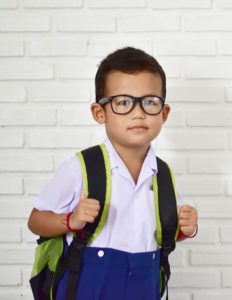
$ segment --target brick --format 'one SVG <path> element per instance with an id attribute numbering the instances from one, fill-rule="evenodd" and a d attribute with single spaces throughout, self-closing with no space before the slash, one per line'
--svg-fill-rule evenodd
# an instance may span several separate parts
<path id="1" fill-rule="evenodd" d="M 139 15 L 133 16 L 135 15 L 131 16 L 127 16 L 122 18 L 122 25 L 123 31 L 128 32 L 146 32 L 167 31 L 179 31 L 180 29 L 180 20 L 178 16 L 169 16 L 164 23 L 164 16 L 156 15 Z"/>
<path id="2" fill-rule="evenodd" d="M 187 258 L 186 251 L 180 248 L 179 244 L 177 244 L 176 247 L 175 251 L 170 255 L 169 259 L 171 267 L 181 267 L 185 266 L 187 262 Z"/>
<path id="3" fill-rule="evenodd" d="M 47 32 L 51 30 L 51 21 L 49 16 L 37 16 L 35 15 L 31 16 L 23 14 L 24 15 L 12 16 L 14 15 L 9 15 L 5 16 L 5 15 L 1 16 L 0 23 L 0 32 Z"/>
<path id="4" fill-rule="evenodd" d="M 183 112 L 181 111 L 172 111 L 168 118 L 167 123 L 166 121 L 165 126 L 176 127 L 180 127 L 184 126 L 185 122 L 185 116 Z"/>
<path id="5" fill-rule="evenodd" d="M 209 178 L 210 177 L 204 178 L 199 178 L 191 177 L 188 179 L 178 179 L 178 186 L 180 186 L 181 194 L 184 195 L 222 195 L 224 192 L 224 184 L 219 179 Z"/>
<path id="6" fill-rule="evenodd" d="M 215 226 L 210 226 L 206 225 L 198 224 L 199 228 L 198 227 L 198 232 L 197 236 L 193 239 L 189 239 L 185 240 L 185 243 L 191 244 L 190 243 L 209 244 L 214 244 L 219 243 L 219 231 L 217 227 Z"/>
<path id="7" fill-rule="evenodd" d="M 49 131 L 48 130 L 35 132 L 31 133 L 29 137 L 29 145 L 31 148 L 50 149 L 61 148 L 59 149 L 72 148 L 76 149 L 88 147 L 90 139 L 89 135 L 89 131 L 88 129 L 80 128 L 76 128 L 74 131 L 69 129 L 69 130 Z"/>
<path id="8" fill-rule="evenodd" d="M 228 196 L 232 196 L 232 190 L 231 179 L 227 181 L 227 191 L 226 192 Z"/>
<path id="9" fill-rule="evenodd" d="M 232 173 L 232 161 L 231 156 L 225 156 L 227 155 L 219 156 L 211 156 L 207 155 L 209 156 L 199 157 L 194 157 L 190 158 L 189 163 L 189 169 L 190 173 L 209 174 L 221 174 Z"/>
<path id="10" fill-rule="evenodd" d="M 68 14 L 70 15 L 57 16 L 56 19 L 56 27 L 58 31 L 71 32 L 76 32 L 74 31 L 81 32 L 115 32 L 116 28 L 116 25 L 115 20 L 113 17 L 103 16 L 97 16 L 91 15 L 93 16 L 85 15 L 72 15 Z"/>
<path id="11" fill-rule="evenodd" d="M 0 175 L 0 194 L 3 195 L 22 195 L 23 193 L 22 179 L 18 176 L 10 175 Z"/>
<path id="12" fill-rule="evenodd" d="M 172 63 L 161 60 L 159 60 L 159 62 L 162 66 L 163 70 L 165 71 L 167 79 L 168 78 L 179 78 L 180 76 L 180 65 L 177 63 Z"/>
<path id="13" fill-rule="evenodd" d="M 87 43 L 84 41 L 80 41 L 76 39 L 50 39 L 48 40 L 32 41 L 29 45 L 29 55 L 32 56 L 83 56 L 87 55 Z"/>
<path id="14" fill-rule="evenodd" d="M 0 66 L 0 80 L 25 80 L 48 79 L 52 79 L 53 77 L 53 66 L 39 63 L 1 63 Z"/>
<path id="15" fill-rule="evenodd" d="M 22 300 L 20 299 L 27 300 L 32 300 L 33 298 L 33 296 L 31 291 L 28 287 L 28 289 L 22 288 L 24 289 L 20 289 L 17 291 L 13 290 L 11 286 L 10 288 L 6 288 L 2 291 L 0 291 L 0 299 L 3 300 L 13 300 L 11 299 L 18 300 Z"/>
<path id="16" fill-rule="evenodd" d="M 52 177 L 33 177 L 29 177 L 24 179 L 25 191 L 26 194 L 31 195 L 36 195 L 40 193 L 41 191 L 45 186 L 51 178 Z"/>
<path id="17" fill-rule="evenodd" d="M 25 8 L 78 8 L 82 6 L 82 0 L 64 0 L 66 1 L 60 0 L 48 0 L 50 1 L 44 0 L 39 0 L 41 1 L 33 0 L 23 0 L 23 4 Z"/>
<path id="18" fill-rule="evenodd" d="M 21 85 L 22 86 L 16 85 L 0 85 L 0 102 L 25 102 L 26 95 L 25 88 Z"/>
<path id="19" fill-rule="evenodd" d="M 207 132 L 203 133 L 199 132 L 186 132 L 184 131 L 180 133 L 162 133 L 162 134 L 159 138 L 158 144 L 160 149 L 169 150 L 221 150 L 225 149 L 225 145 L 226 141 L 224 135 L 220 133 L 215 133 Z"/>
<path id="20" fill-rule="evenodd" d="M 215 62 L 207 63 L 200 63 L 194 62 L 196 63 L 185 63 L 184 66 L 184 74 L 186 78 L 199 79 L 209 78 L 216 79 L 227 79 L 232 78 L 232 63 L 227 62 L 227 63 L 222 62 L 220 63 Z"/>
<path id="21" fill-rule="evenodd" d="M 225 39 L 218 41 L 219 43 L 219 53 L 222 55 L 232 55 L 232 39 Z"/>
<path id="22" fill-rule="evenodd" d="M 55 166 L 55 170 L 59 169 L 58 168 L 67 158 L 75 156 L 77 152 L 83 150 L 83 148 L 79 147 L 81 148 L 78 148 L 74 150 L 71 149 L 59 151 L 59 153 L 58 154 L 54 156 Z M 101 142 L 97 143 L 100 144 L 100 143 Z M 101 141 L 102 142 L 105 140 Z M 95 143 L 94 145 L 96 145 Z"/>
<path id="23" fill-rule="evenodd" d="M 42 155 L 22 154 L 24 155 L 16 154 L 5 154 L 0 156 L 0 171 L 15 171 L 32 172 L 30 171 L 37 172 L 49 172 L 53 171 L 53 161 L 51 157 Z"/>
<path id="24" fill-rule="evenodd" d="M 80 107 L 77 109 L 62 110 L 58 112 L 58 123 L 63 126 L 78 125 L 94 125 L 98 124 L 94 121 L 89 107 Z"/>
<path id="25" fill-rule="evenodd" d="M 27 243 L 33 243 L 34 246 L 36 246 L 36 240 L 38 239 L 38 235 L 33 234 L 28 228 L 29 227 L 25 226 L 23 227 L 22 236 L 22 240 Z"/>
<path id="26" fill-rule="evenodd" d="M 231 102 L 232 102 L 232 87 L 227 87 L 226 90 L 226 101 Z"/>
<path id="27" fill-rule="evenodd" d="M 19 57 L 24 55 L 24 46 L 23 42 L 18 41 L 14 41 L 8 40 L 10 41 L 0 41 L 0 56 L 10 57 L 15 56 L 15 57 Z"/>
<path id="28" fill-rule="evenodd" d="M 188 113 L 187 120 L 187 124 L 190 126 L 199 126 L 210 127 L 208 126 L 223 127 L 232 126 L 232 110 L 228 109 L 221 110 L 217 109 L 211 110 L 213 109 L 203 110 L 203 109 L 200 111 L 196 111 L 192 110 L 192 111 Z"/>
<path id="29" fill-rule="evenodd" d="M 16 243 L 21 242 L 21 229 L 19 225 L 20 224 L 12 224 L 8 222 L 5 221 L 0 223 L 0 242 L 9 243 Z"/>
<path id="30" fill-rule="evenodd" d="M 221 229 L 220 227 L 221 231 L 220 230 L 221 234 L 221 242 L 224 243 L 232 243 L 232 236 L 231 234 L 232 230 L 232 226 L 226 225 L 221 225 Z"/>
<path id="31" fill-rule="evenodd" d="M 58 78 L 65 79 L 93 79 L 97 70 L 97 68 L 96 64 L 90 63 L 60 63 L 56 64 L 56 75 Z"/>
<path id="32" fill-rule="evenodd" d="M 189 39 L 185 38 L 187 39 L 168 39 L 156 40 L 154 43 L 154 52 L 156 55 L 163 56 L 181 56 L 198 55 L 203 56 L 216 55 L 216 42 L 215 40 L 197 39 Z"/>
<path id="33" fill-rule="evenodd" d="M 103 8 L 101 9 L 108 8 L 125 8 L 142 7 L 140 8 L 146 7 L 146 1 L 144 0 L 97 0 L 99 1 L 93 0 L 88 0 L 88 7 L 93 8 Z"/>
<path id="34" fill-rule="evenodd" d="M 90 100 L 90 94 L 89 87 L 82 85 L 77 84 L 73 85 L 58 85 L 50 86 L 46 85 L 34 86 L 29 86 L 28 89 L 28 98 L 33 101 L 36 102 L 75 102 L 77 103 L 82 102 L 89 102 Z"/>
<path id="35" fill-rule="evenodd" d="M 22 148 L 24 144 L 24 139 L 23 132 L 19 131 L 1 130 L 0 128 L 0 148 Z"/>
<path id="36" fill-rule="evenodd" d="M 90 141 L 89 147 L 90 146 L 94 146 L 94 145 L 102 143 L 105 139 L 106 138 L 106 134 L 105 127 L 101 126 L 99 126 L 91 128 Z"/>
<path id="37" fill-rule="evenodd" d="M 0 8 L 3 9 L 12 9 L 17 8 L 18 2 L 17 0 L 0 0 Z"/>
<path id="38" fill-rule="evenodd" d="M 188 102 L 186 103 L 194 102 L 199 103 L 203 102 L 208 103 L 216 103 L 224 101 L 225 97 L 225 91 L 224 87 L 206 86 L 198 86 L 200 85 L 194 86 L 186 86 L 180 85 L 182 86 L 176 86 L 172 85 L 167 87 L 167 101 L 170 102 Z"/>
<path id="39" fill-rule="evenodd" d="M 228 9 L 232 8 L 232 4 L 230 0 L 217 0 L 215 1 L 217 6 L 217 7 L 222 8 Z"/>
<path id="40" fill-rule="evenodd" d="M 214 31 L 231 31 L 232 29 L 232 19 L 230 15 L 220 14 L 222 15 L 197 15 L 185 17 L 184 18 L 183 24 L 185 31 Z"/>
<path id="41" fill-rule="evenodd" d="M 222 273 L 222 279 L 223 283 L 222 284 L 224 288 L 232 288 L 232 271 L 230 270 L 223 270 Z"/>
<path id="42" fill-rule="evenodd" d="M 4 197 L 4 199 L 0 199 L 1 210 L 0 211 L 0 218 L 5 219 L 5 218 L 14 219 L 14 218 L 21 219 L 28 219 L 30 213 L 32 208 L 32 199 L 29 199 L 25 197 L 19 196 L 16 199 L 16 196 L 12 197 Z M 3 265 L 4 261 L 3 259 L 2 262 L 0 258 L 0 265 L 2 263 Z"/>
<path id="43" fill-rule="evenodd" d="M 97 57 L 104 57 L 111 53 L 117 49 L 127 47 L 129 46 L 141 49 L 148 53 L 152 55 L 152 42 L 149 40 L 141 39 L 143 40 L 133 39 L 126 40 L 120 39 L 114 40 L 116 39 L 109 39 L 105 40 L 101 39 L 103 40 L 96 40 L 90 41 L 91 52 L 92 56 Z"/>
<path id="44" fill-rule="evenodd" d="M 177 291 L 174 289 L 170 288 L 169 291 L 169 295 L 171 296 L 170 299 L 186 300 L 192 300 L 192 298 L 190 294 L 191 293 L 184 292 L 186 293 L 181 292 L 183 293 Z"/>
<path id="45" fill-rule="evenodd" d="M 172 275 L 170 279 L 170 287 L 181 288 L 214 288 L 219 286 L 220 282 L 220 276 L 219 272 L 215 270 L 215 271 L 210 270 L 210 271 L 199 269 L 197 271 L 193 270 L 184 271 L 182 270 L 178 271 L 174 269 L 172 269 Z"/>
<path id="46" fill-rule="evenodd" d="M 20 269 L 16 267 L 6 266 L 0 266 L 0 286 L 18 286 L 22 285 L 22 277 Z"/>
<path id="47" fill-rule="evenodd" d="M 160 158 L 167 162 L 171 168 L 173 170 L 174 174 L 181 174 L 186 173 L 187 167 L 187 163 L 185 158 L 174 155 L 166 154 L 168 153 L 163 153 L 159 151 L 160 152 L 156 154 L 160 157 Z"/>
<path id="48" fill-rule="evenodd" d="M 22 248 L 15 248 L 5 247 L 5 249 L 0 249 L 0 264 L 6 264 L 13 265 L 22 264 L 29 265 L 27 264 L 32 264 L 34 260 L 34 253 L 33 248 L 26 247 Z"/>
<path id="49" fill-rule="evenodd" d="M 32 300 L 33 298 L 32 292 L 30 288 L 26 289 L 25 287 L 21 288 L 16 291 L 11 287 L 9 288 L 4 288 L 4 290 L 0 291 L 0 299 L 3 300 L 10 300 L 14 299 L 15 300 L 22 300 L 20 299 L 27 300 Z"/>
<path id="50" fill-rule="evenodd" d="M 156 0 L 152 0 L 152 8 L 157 9 L 167 9 L 186 8 L 184 9 L 189 8 L 194 9 L 194 8 L 198 9 L 199 8 L 211 8 L 211 1 L 209 0 L 197 0 L 193 1 L 189 0 L 174 0 L 176 1 L 170 0 L 161 0 L 163 1 Z"/>
<path id="51" fill-rule="evenodd" d="M 212 219 L 214 218 L 227 219 L 231 220 L 232 210 L 232 204 L 227 200 L 219 200 L 221 201 L 215 200 L 205 200 L 197 203 L 197 208 L 200 213 L 200 217 L 203 218 L 208 218 Z M 217 192 L 220 193 L 220 191 Z"/>
<path id="52" fill-rule="evenodd" d="M 29 280 L 31 279 L 31 275 L 32 267 L 30 266 L 23 266 L 22 271 L 23 285 L 27 287 L 31 287 L 30 286 Z"/>
<path id="53" fill-rule="evenodd" d="M 232 265 L 232 261 L 231 250 L 227 250 L 215 249 L 216 250 L 206 249 L 202 250 L 196 249 L 198 250 L 191 250 L 191 264 L 193 265 L 210 266 L 208 265 L 213 266 L 217 265 L 222 266 Z"/>
<path id="54" fill-rule="evenodd" d="M 18 125 L 25 126 L 36 126 L 40 125 L 45 126 L 54 126 L 56 122 L 56 119 L 55 110 L 37 109 L 33 109 L 25 108 L 23 109 L 2 109 L 0 112 L 0 125 L 5 126 L 14 126 Z"/>
<path id="55" fill-rule="evenodd" d="M 207 291 L 201 292 L 194 292 L 194 300 L 216 300 L 220 299 L 227 300 L 231 300 L 232 298 L 232 292 L 227 291 L 223 290 L 219 291 L 215 291 L 215 289 L 212 293 L 212 289 Z"/>

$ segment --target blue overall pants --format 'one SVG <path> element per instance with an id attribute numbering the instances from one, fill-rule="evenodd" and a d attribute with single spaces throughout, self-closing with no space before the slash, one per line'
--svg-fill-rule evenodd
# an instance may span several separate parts
<path id="1" fill-rule="evenodd" d="M 84 253 L 81 272 L 77 291 L 76 300 L 160 300 L 160 251 L 156 251 L 144 253 L 132 253 L 106 248 L 99 248 L 87 247 Z M 66 288 L 68 274 L 67 270 L 58 285 L 56 300 L 65 300 Z"/>

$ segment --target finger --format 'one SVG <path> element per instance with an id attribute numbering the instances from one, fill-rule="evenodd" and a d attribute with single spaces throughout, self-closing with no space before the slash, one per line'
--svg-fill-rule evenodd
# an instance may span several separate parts
<path id="1" fill-rule="evenodd" d="M 189 205 L 184 204 L 186 205 L 181 206 L 180 208 L 180 212 L 191 212 L 195 209 L 191 206 Z"/>
<path id="2" fill-rule="evenodd" d="M 94 199 L 90 199 L 86 198 L 84 202 L 83 200 L 81 203 L 81 206 L 86 209 L 94 209 L 98 211 L 100 210 L 100 205 L 99 201 Z"/>
<path id="3" fill-rule="evenodd" d="M 180 227 L 181 226 L 192 226 L 192 224 L 191 220 L 186 219 L 183 219 L 179 220 Z"/>
<path id="4" fill-rule="evenodd" d="M 82 200 L 86 199 L 86 195 L 84 187 L 81 192 L 80 199 L 81 200 Z"/>
<path id="5" fill-rule="evenodd" d="M 193 216 L 191 212 L 181 212 L 179 215 L 179 220 L 182 219 L 193 219 Z"/>
<path id="6" fill-rule="evenodd" d="M 185 234 L 190 236 L 195 232 L 195 228 L 188 226 L 184 226 L 180 227 L 180 230 Z"/>

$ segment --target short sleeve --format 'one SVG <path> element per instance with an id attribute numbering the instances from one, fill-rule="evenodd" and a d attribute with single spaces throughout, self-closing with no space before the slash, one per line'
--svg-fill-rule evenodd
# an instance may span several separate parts
<path id="1" fill-rule="evenodd" d="M 183 201 L 182 196 L 179 190 L 176 188 L 177 203 L 178 208 L 179 207 L 183 206 Z"/>
<path id="2" fill-rule="evenodd" d="M 74 210 L 79 201 L 80 194 L 83 186 L 83 181 L 82 177 L 81 168 L 78 158 L 75 156 L 64 161 L 57 170 L 53 177 L 50 181 L 36 198 L 33 205 L 35 209 L 42 210 L 48 210 L 58 214 L 61 213 L 67 213 Z"/>

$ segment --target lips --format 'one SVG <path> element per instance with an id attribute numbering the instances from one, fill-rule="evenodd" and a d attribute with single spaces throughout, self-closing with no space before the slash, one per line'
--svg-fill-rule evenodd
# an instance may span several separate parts
<path id="1" fill-rule="evenodd" d="M 147 127 L 142 125 L 134 125 L 136 126 L 129 127 L 128 130 L 140 131 L 147 130 Z"/>

